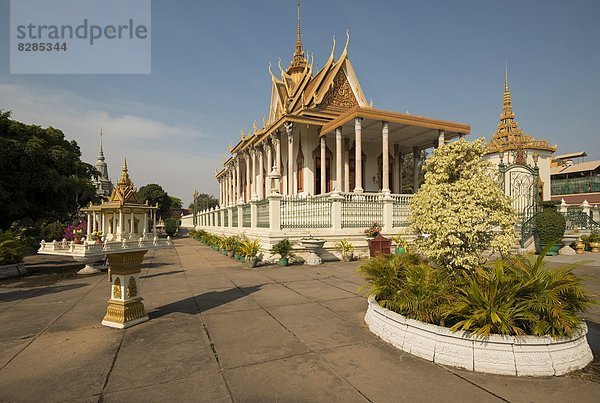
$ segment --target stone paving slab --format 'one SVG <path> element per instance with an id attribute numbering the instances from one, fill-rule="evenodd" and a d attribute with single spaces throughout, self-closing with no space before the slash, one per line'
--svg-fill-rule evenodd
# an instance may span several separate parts
<path id="1" fill-rule="evenodd" d="M 219 402 L 234 401 L 390 401 L 595 401 L 600 394 L 599 358 L 588 369 L 566 377 L 533 379 L 479 374 L 443 367 L 399 351 L 370 333 L 364 323 L 366 300 L 358 287 L 364 283 L 356 270 L 360 262 L 342 263 L 329 262 L 319 267 L 265 265 L 255 269 L 222 255 L 192 239 L 175 240 L 176 248 L 149 252 L 144 260 L 140 288 L 150 320 L 126 330 L 109 329 L 100 324 L 110 292 L 106 274 L 83 277 L 68 273 L 37 275 L 0 283 L 0 401 L 70 401 L 87 402 L 110 401 L 156 402 L 201 401 Z M 592 291 L 600 292 L 600 255 L 587 254 L 582 257 L 593 261 L 577 269 Z M 597 358 L 600 353 L 600 306 L 588 312 L 589 340 Z M 52 266 L 43 257 L 35 257 L 38 267 Z M 552 266 L 566 258 L 548 259 Z"/>

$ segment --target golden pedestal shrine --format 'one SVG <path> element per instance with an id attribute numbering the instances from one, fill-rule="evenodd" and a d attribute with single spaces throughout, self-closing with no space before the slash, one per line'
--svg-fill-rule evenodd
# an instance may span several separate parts
<path id="1" fill-rule="evenodd" d="M 103 233 L 101 241 L 90 242 L 86 239 L 83 243 L 76 244 L 72 241 L 50 242 L 42 241 L 38 253 L 43 254 L 70 256 L 79 261 L 97 261 L 106 256 L 110 265 L 111 285 L 111 292 L 106 313 L 101 323 L 106 326 L 123 329 L 148 320 L 140 293 L 139 285 L 142 262 L 147 250 L 172 247 L 171 238 L 159 239 L 156 234 L 154 224 L 153 235 L 147 234 L 148 216 L 150 214 L 155 225 L 157 207 L 139 203 L 136 196 L 136 191 L 128 175 L 126 162 L 124 162 L 122 175 L 108 202 L 98 205 L 92 205 L 82 210 L 88 214 L 88 234 Z"/>

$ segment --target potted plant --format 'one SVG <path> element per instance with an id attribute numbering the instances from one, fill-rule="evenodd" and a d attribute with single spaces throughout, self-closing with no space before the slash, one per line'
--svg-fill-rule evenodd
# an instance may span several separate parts
<path id="1" fill-rule="evenodd" d="M 4 231 L 4 232 L 0 230 L 0 278 L 16 277 L 17 276 L 27 274 L 27 272 L 22 262 L 27 248 L 25 241 L 20 234 L 10 230 Z"/>
<path id="2" fill-rule="evenodd" d="M 342 259 L 344 261 L 349 262 L 353 260 L 353 252 L 355 248 L 354 245 L 347 239 L 345 238 L 335 243 L 334 247 L 335 247 L 337 251 L 341 253 Z"/>
<path id="3" fill-rule="evenodd" d="M 565 232 L 566 226 L 566 220 L 564 216 L 557 211 L 557 202 L 547 201 L 542 203 L 543 211 L 535 216 L 535 228 L 534 233 L 536 236 L 538 243 L 539 249 L 543 250 L 547 245 L 552 244 L 552 246 L 546 255 L 552 256 L 556 255 L 562 246 L 562 238 Z"/>
<path id="4" fill-rule="evenodd" d="M 363 231 L 365 235 L 369 240 L 374 238 L 381 233 L 382 227 L 382 225 L 376 222 L 372 222 L 374 223 L 368 228 Z"/>
<path id="5" fill-rule="evenodd" d="M 251 239 L 244 239 L 241 243 L 241 251 L 249 265 L 253 268 L 257 266 L 259 259 L 257 255 L 260 251 L 262 245 L 259 239 L 249 240 Z"/>
<path id="6" fill-rule="evenodd" d="M 278 263 L 281 266 L 287 266 L 289 262 L 289 257 L 291 256 L 291 252 L 293 248 L 293 244 L 288 238 L 284 238 L 271 247 L 271 252 L 274 254 L 279 254 L 280 256 Z"/>
<path id="7" fill-rule="evenodd" d="M 398 255 L 402 254 L 408 251 L 408 244 L 407 242 L 400 233 L 392 238 L 392 242 L 394 243 L 395 247 L 395 254 Z"/>
<path id="8" fill-rule="evenodd" d="M 596 253 L 600 252 L 600 233 L 594 232 L 588 236 L 588 242 L 591 249 L 591 251 Z"/>
<path id="9" fill-rule="evenodd" d="M 234 252 L 237 242 L 238 244 L 237 237 L 233 236 L 230 236 L 225 238 L 225 247 L 227 254 L 227 256 L 232 257 L 234 256 Z"/>

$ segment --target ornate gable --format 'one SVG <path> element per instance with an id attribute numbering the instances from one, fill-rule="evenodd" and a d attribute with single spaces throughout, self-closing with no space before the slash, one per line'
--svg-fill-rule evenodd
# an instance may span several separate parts
<path id="1" fill-rule="evenodd" d="M 358 106 L 358 103 L 350 85 L 342 69 L 339 69 L 333 81 L 332 86 L 325 95 L 320 105 L 339 107 L 349 109 Z"/>

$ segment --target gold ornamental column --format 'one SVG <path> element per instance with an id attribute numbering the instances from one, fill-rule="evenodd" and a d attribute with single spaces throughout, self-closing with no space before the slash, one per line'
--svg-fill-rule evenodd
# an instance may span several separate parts
<path id="1" fill-rule="evenodd" d="M 132 252 L 108 254 L 108 259 L 110 264 L 112 277 L 111 298 L 108 302 L 108 306 L 106 314 L 103 319 L 102 324 L 106 326 L 121 329 L 133 326 L 149 319 L 144 307 L 138 288 L 142 262 L 147 250 L 138 251 Z"/>

